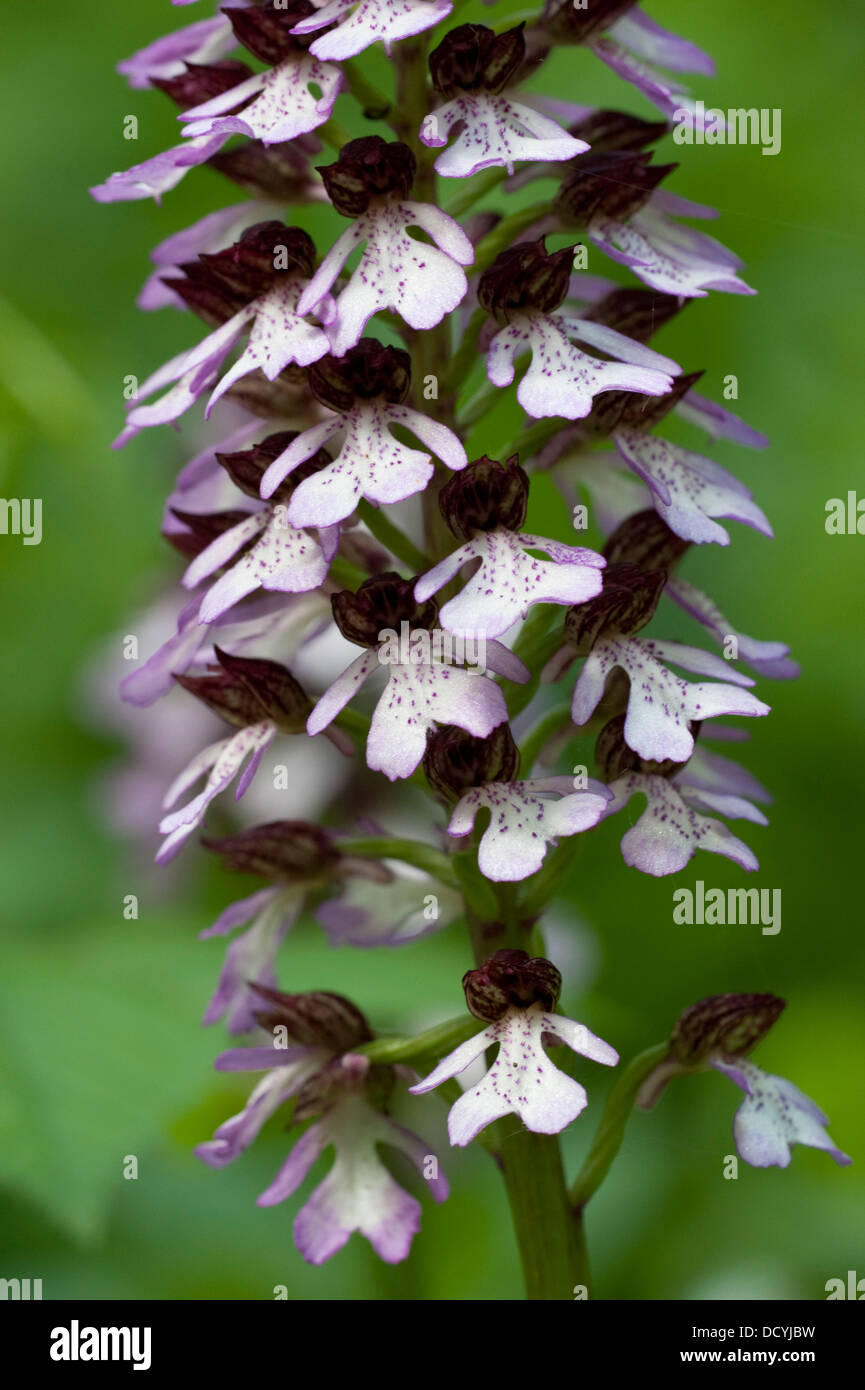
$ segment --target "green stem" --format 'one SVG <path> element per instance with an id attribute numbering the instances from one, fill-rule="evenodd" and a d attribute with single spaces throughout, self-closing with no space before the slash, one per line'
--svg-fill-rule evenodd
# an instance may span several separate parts
<path id="1" fill-rule="evenodd" d="M 521 765 L 521 773 L 523 777 L 530 777 L 534 765 L 547 743 L 570 719 L 570 704 L 561 704 L 543 714 L 526 735 L 520 745 Z"/>
<path id="2" fill-rule="evenodd" d="M 364 498 L 357 506 L 357 512 L 372 535 L 384 545 L 391 553 L 414 573 L 421 574 L 431 567 L 431 563 L 425 554 L 402 532 L 401 528 L 394 524 L 381 509 L 375 507 Z"/>
<path id="3" fill-rule="evenodd" d="M 467 431 L 482 419 L 498 402 L 501 398 L 501 389 L 485 382 L 475 393 L 458 413 L 458 422 L 462 430 Z"/>
<path id="4" fill-rule="evenodd" d="M 529 666 L 540 647 L 545 644 L 552 632 L 554 625 L 559 632 L 561 614 L 553 612 L 550 605 L 535 605 L 520 630 L 513 647 L 514 654 Z"/>
<path id="5" fill-rule="evenodd" d="M 498 186 L 504 179 L 507 171 L 503 168 L 492 168 L 473 176 L 468 187 L 453 199 L 445 209 L 450 217 L 459 218 L 466 213 L 490 191 Z"/>
<path id="6" fill-rule="evenodd" d="M 556 434 L 566 427 L 565 423 L 557 417 L 552 419 L 545 419 L 538 422 L 517 436 L 515 443 L 515 447 L 519 453 L 521 461 L 524 463 L 533 456 Z"/>
<path id="7" fill-rule="evenodd" d="M 569 1204 L 558 1138 L 536 1134 L 500 1119 L 487 1135 L 504 1176 L 529 1300 L 572 1300 L 575 1284 L 588 1285 L 588 1271 L 580 1217 Z M 446 859 L 434 850 L 409 841 L 361 840 L 342 843 L 343 851 L 399 859 L 427 868 L 446 883 L 444 868 L 463 889 L 470 935 L 478 964 L 500 946 L 526 947 L 529 935 L 521 921 L 517 892 L 512 884 L 497 885 L 490 895 L 480 889 L 467 855 Z M 401 42 L 396 56 L 396 100 L 389 120 L 396 134 L 410 145 L 418 162 L 413 195 L 419 202 L 437 203 L 437 180 L 428 151 L 418 142 L 418 132 L 428 109 L 427 49 L 428 34 Z M 438 382 L 440 395 L 438 418 L 454 427 L 454 390 L 469 359 L 467 350 L 453 364 L 448 324 L 444 320 L 434 329 L 410 336 L 415 404 L 421 410 L 429 381 Z M 453 542 L 438 505 L 438 494 L 448 474 L 440 465 L 423 495 L 424 547 L 433 564 L 451 551 Z M 547 212 L 546 205 L 525 208 L 500 222 L 478 249 L 475 268 L 483 270 L 521 231 Z M 501 169 L 474 180 L 475 188 L 457 198 L 448 210 L 452 216 L 460 216 L 505 176 Z"/>
<path id="8" fill-rule="evenodd" d="M 587 1202 L 604 1180 L 620 1148 L 628 1120 L 632 1112 L 636 1094 L 644 1080 L 669 1053 L 669 1042 L 642 1051 L 635 1057 L 620 1075 L 610 1091 L 596 1135 L 588 1155 L 571 1189 L 570 1200 L 576 1211 L 582 1212 Z"/>
<path id="9" fill-rule="evenodd" d="M 576 1286 L 591 1287 L 582 1220 L 569 1204 L 558 1137 L 522 1130 L 500 1139 L 499 1153 L 523 1267 L 527 1299 L 534 1301 L 573 1301 Z M 505 1120 L 492 1128 L 512 1129 Z"/>
<path id="10" fill-rule="evenodd" d="M 475 918 L 479 921 L 494 920 L 498 917 L 499 904 L 491 884 L 483 877 L 477 865 L 476 851 L 455 853 L 450 860 L 457 876 L 470 917 Z M 479 964 L 490 953 L 487 951 L 478 962 Z"/>
<path id="11" fill-rule="evenodd" d="M 532 920 L 543 912 L 551 900 L 561 881 L 572 866 L 580 850 L 581 835 L 571 835 L 563 840 L 556 849 L 549 852 L 542 867 L 530 882 L 526 894 L 521 903 L 521 914 L 524 920 Z"/>
<path id="12" fill-rule="evenodd" d="M 393 859 L 409 864 L 430 874 L 450 887 L 459 888 L 459 882 L 449 858 L 436 849 L 421 842 L 397 838 L 360 838 L 340 840 L 339 847 L 343 854 L 366 858 Z"/>
<path id="13" fill-rule="evenodd" d="M 432 1056 L 441 1057 L 470 1037 L 479 1032 L 482 1025 L 473 1016 L 467 1015 L 435 1026 L 413 1037 L 377 1038 L 372 1042 L 353 1050 L 368 1057 L 372 1063 L 379 1065 L 390 1065 Z"/>
<path id="14" fill-rule="evenodd" d="M 447 395 L 457 395 L 462 385 L 467 381 L 478 358 L 477 347 L 478 336 L 487 316 L 483 308 L 478 307 L 474 310 L 459 347 L 444 378 L 442 390 Z"/>
<path id="15" fill-rule="evenodd" d="M 316 129 L 316 135 L 338 153 L 352 138 L 351 134 L 332 117 L 325 123 Z"/>
<path id="16" fill-rule="evenodd" d="M 351 94 L 361 106 L 364 117 L 371 120 L 385 120 L 392 110 L 392 101 L 365 76 L 362 64 L 353 59 L 341 61 L 341 70 L 347 81 Z"/>
<path id="17" fill-rule="evenodd" d="M 496 1122 L 486 1130 L 487 1143 L 503 1174 L 529 1300 L 571 1301 L 577 1284 L 589 1288 L 589 1272 L 581 1218 L 569 1202 L 558 1137 L 529 1132 L 510 1117 Z M 500 912 L 494 921 L 485 921 L 468 911 L 467 915 L 478 966 L 494 951 L 507 946 L 526 950 L 532 942 L 520 916 L 516 888 L 509 883 L 495 885 Z"/>
<path id="18" fill-rule="evenodd" d="M 355 734 L 365 741 L 368 736 L 371 722 L 370 717 L 352 709 L 346 707 L 336 717 L 333 722 L 348 733 Z"/>
<path id="19" fill-rule="evenodd" d="M 329 577 L 346 588 L 356 590 L 368 576 L 365 572 L 342 556 L 336 554 L 330 564 Z"/>
<path id="20" fill-rule="evenodd" d="M 553 632 L 538 642 L 536 647 L 527 654 L 519 653 L 520 657 L 525 663 L 533 674 L 530 680 L 525 684 L 514 686 L 508 700 L 510 716 L 512 720 L 527 707 L 536 694 L 540 684 L 540 674 L 546 664 L 564 642 L 560 632 Z"/>

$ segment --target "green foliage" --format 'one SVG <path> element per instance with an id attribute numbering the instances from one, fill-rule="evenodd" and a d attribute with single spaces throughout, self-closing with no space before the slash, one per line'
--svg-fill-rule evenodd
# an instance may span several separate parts
<path id="1" fill-rule="evenodd" d="M 193 939 L 238 889 L 226 875 L 205 903 L 196 848 L 185 850 L 186 895 L 157 899 L 102 823 L 96 779 L 121 751 L 114 734 L 95 736 L 80 690 L 81 664 L 180 568 L 157 539 L 162 499 L 192 433 L 153 432 L 116 455 L 108 448 L 122 417 L 122 375 L 145 373 L 192 341 L 185 315 L 140 315 L 133 304 L 153 243 L 240 194 L 208 171 L 194 173 L 162 203 L 97 207 L 85 188 L 175 139 L 174 110 L 157 94 L 128 91 L 112 66 L 168 27 L 199 18 L 157 0 L 82 0 L 76 8 L 15 5 L 4 15 L 7 260 L 0 332 L 6 342 L 0 394 L 0 479 L 4 496 L 44 497 L 44 540 L 37 548 L 0 536 L 3 595 L 4 815 L 0 860 L 5 903 L 0 1041 L 0 1166 L 4 1273 L 44 1277 L 46 1297 L 267 1298 L 283 1283 L 291 1298 L 518 1299 L 521 1291 L 505 1199 L 483 1150 L 445 1153 L 444 1108 L 433 1098 L 402 1103 L 401 1113 L 444 1155 L 454 1194 L 442 1209 L 424 1202 L 423 1231 L 405 1267 L 384 1269 L 358 1237 L 323 1271 L 308 1270 L 290 1243 L 294 1201 L 268 1212 L 253 1204 L 282 1161 L 286 1138 L 275 1123 L 262 1144 L 220 1175 L 203 1169 L 190 1151 L 241 1102 L 245 1078 L 217 1079 L 210 1066 L 224 1039 L 197 1026 L 218 969 L 222 946 Z M 762 864 L 756 886 L 783 888 L 784 926 L 775 938 L 748 927 L 674 926 L 672 890 L 701 876 L 718 887 L 743 882 L 737 868 L 702 855 L 678 878 L 652 881 L 623 866 L 617 845 L 639 804 L 585 838 L 548 942 L 567 979 L 562 1006 L 616 1045 L 624 1059 L 664 1038 L 684 1005 L 721 990 L 771 990 L 789 999 L 787 1012 L 755 1060 L 795 1081 L 828 1111 L 833 1136 L 858 1162 L 842 1173 L 823 1155 L 798 1149 L 788 1172 L 741 1169 L 737 1182 L 722 1179 L 737 1093 L 714 1074 L 677 1082 L 653 1112 L 632 1117 L 613 1173 L 590 1207 L 588 1232 L 598 1295 L 626 1298 L 821 1298 L 825 1280 L 861 1263 L 865 1240 L 861 1087 L 863 940 L 860 923 L 862 716 L 861 600 L 865 538 L 825 535 L 824 502 L 858 484 L 861 332 L 850 311 L 861 217 L 855 121 L 865 20 L 847 5 L 796 0 L 766 10 L 742 0 L 716 6 L 651 0 L 651 17 L 698 42 L 716 57 L 719 78 L 692 84 L 708 104 L 783 108 L 783 151 L 768 159 L 756 148 L 682 148 L 675 190 L 722 208 L 719 235 L 742 256 L 759 299 L 714 295 L 692 306 L 657 339 L 686 368 L 707 367 L 702 390 L 719 400 L 725 373 L 739 376 L 738 412 L 773 439 L 765 455 L 718 444 L 711 454 L 745 478 L 777 528 L 774 544 L 739 527 L 730 551 L 689 557 L 687 570 L 748 633 L 790 640 L 804 671 L 798 684 L 757 685 L 775 709 L 755 730 L 742 760 L 776 792 L 770 829 L 746 828 Z M 330 949 L 316 930 L 301 926 L 285 958 L 284 986 L 349 992 L 385 1032 L 411 1033 L 459 1014 L 467 949 L 459 930 L 388 954 Z M 652 112 L 587 54 L 559 49 L 549 69 L 558 95 Z M 591 1105 L 563 1140 L 570 1177 L 584 1160 L 612 1078 L 578 1063 Z M 567 538 L 567 517 L 551 490 L 533 503 L 532 528 Z M 512 448 L 516 412 L 508 400 L 495 413 L 497 447 Z M 142 892 L 141 920 L 122 919 L 122 894 Z M 121 139 L 126 113 L 140 116 L 138 144 Z M 616 274 L 601 254 L 590 250 L 589 273 Z M 122 1179 L 125 1154 L 140 1156 L 140 1178 Z M 684 619 L 668 613 L 671 636 L 694 635 Z M 377 56 L 367 76 L 384 86 L 385 66 Z M 496 21 L 477 6 L 460 16 Z"/>

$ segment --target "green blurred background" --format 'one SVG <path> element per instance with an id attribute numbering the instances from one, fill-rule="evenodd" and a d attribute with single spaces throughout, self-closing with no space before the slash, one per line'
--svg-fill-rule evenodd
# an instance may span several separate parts
<path id="1" fill-rule="evenodd" d="M 191 1150 L 243 1101 L 244 1083 L 211 1072 L 222 1038 L 197 1026 L 222 956 L 195 934 L 245 888 L 190 846 L 167 892 L 109 829 L 98 778 L 127 751 L 113 721 L 88 714 L 81 673 L 130 630 L 130 618 L 181 571 L 157 534 L 163 496 L 185 454 L 181 436 L 150 431 L 119 454 L 108 448 L 122 418 L 122 376 L 146 372 L 193 340 L 187 316 L 138 313 L 133 304 L 154 242 L 241 195 L 211 172 L 195 171 L 163 202 L 97 207 L 86 188 L 171 143 L 174 109 L 159 93 L 129 92 L 113 65 L 160 33 L 208 13 L 155 1 L 80 0 L 74 7 L 13 6 L 5 11 L 4 142 L 7 235 L 0 317 L 1 495 L 44 498 L 42 545 L 0 536 L 6 638 L 2 645 L 4 821 L 0 842 L 4 937 L 0 1024 L 0 1181 L 3 1207 L 1 1276 L 42 1277 L 44 1298 L 263 1299 L 284 1283 L 292 1299 L 519 1299 L 522 1289 L 499 1177 L 481 1149 L 446 1156 L 454 1194 L 442 1209 L 425 1202 L 422 1232 L 406 1265 L 385 1268 L 359 1237 L 320 1271 L 305 1266 L 290 1241 L 297 1198 L 271 1211 L 254 1206 L 286 1150 L 278 1125 L 226 1172 L 205 1170 Z M 861 460 L 861 253 L 859 56 L 865 45 L 865 12 L 851 3 L 656 0 L 650 14 L 715 55 L 719 77 L 690 83 L 708 105 L 782 108 L 783 149 L 661 147 L 683 163 L 671 187 L 723 210 L 717 234 L 743 256 L 756 300 L 715 294 L 691 307 L 658 341 L 687 368 L 706 366 L 702 390 L 719 399 L 724 375 L 739 376 L 738 412 L 773 439 L 764 454 L 720 444 L 711 452 L 747 480 L 777 529 L 774 543 L 734 524 L 732 547 L 689 557 L 687 571 L 747 633 L 790 641 L 804 671 L 799 682 L 757 686 L 773 707 L 741 758 L 776 794 L 769 829 L 737 825 L 762 862 L 755 878 L 703 854 L 679 878 L 654 881 L 624 867 L 617 846 L 629 820 L 621 816 L 587 838 L 557 917 L 555 940 L 569 958 L 563 1008 L 615 1043 L 624 1058 L 665 1036 L 681 1009 L 709 992 L 773 990 L 790 1003 L 755 1059 L 814 1096 L 830 1116 L 833 1139 L 858 1160 L 851 1170 L 799 1147 L 788 1171 L 740 1169 L 738 1182 L 721 1177 L 738 1093 L 716 1074 L 677 1083 L 652 1114 L 634 1116 L 620 1158 L 589 1212 L 588 1233 L 599 1296 L 632 1299 L 823 1298 L 826 1279 L 865 1268 L 861 847 L 863 537 L 826 535 L 824 503 L 865 484 Z M 349 992 L 384 1029 L 458 1014 L 467 952 L 459 930 L 390 953 L 331 949 L 310 923 L 285 948 L 283 984 Z M 672 891 L 695 881 L 783 889 L 783 930 L 673 925 Z M 617 104 L 650 117 L 652 108 L 584 51 L 561 50 L 552 59 L 550 91 L 588 103 Z M 571 1172 L 587 1148 L 611 1077 L 586 1063 L 591 1106 L 564 1138 Z M 445 1108 L 432 1096 L 410 1109 L 411 1122 L 443 1150 Z M 517 7 L 502 3 L 463 17 L 507 19 Z M 139 144 L 121 139 L 124 115 L 140 117 Z M 122 896 L 140 894 L 140 919 L 123 920 Z M 122 1179 L 124 1156 L 139 1157 L 138 1181 Z M 590 272 L 613 274 L 602 254 L 590 252 Z"/>

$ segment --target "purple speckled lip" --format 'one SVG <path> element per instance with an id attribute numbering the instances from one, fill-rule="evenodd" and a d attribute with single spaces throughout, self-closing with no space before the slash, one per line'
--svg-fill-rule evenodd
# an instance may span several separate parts
<path id="1" fill-rule="evenodd" d="M 568 1126 L 588 1103 L 585 1088 L 554 1066 L 547 1056 L 543 1045 L 544 1035 L 550 1035 L 585 1056 L 604 1065 L 616 1066 L 619 1059 L 615 1050 L 575 1021 L 545 1011 L 539 1003 L 525 1008 L 512 1007 L 501 1020 L 491 1024 L 451 1052 L 424 1079 L 409 1089 L 414 1094 L 424 1094 L 464 1071 L 491 1045 L 498 1045 L 497 1057 L 480 1082 L 466 1091 L 450 1110 L 448 1125 L 452 1145 L 467 1146 L 487 1125 L 507 1114 L 519 1115 L 528 1130 L 543 1134 L 556 1134 Z"/>
<path id="2" fill-rule="evenodd" d="M 745 1092 L 745 1098 L 737 1113 L 734 1125 L 734 1135 L 739 1153 L 746 1162 L 757 1167 L 777 1166 L 785 1168 L 791 1163 L 791 1145 L 800 1144 L 828 1152 L 839 1166 L 848 1166 L 853 1160 L 835 1146 L 824 1127 L 829 1122 L 818 1106 L 788 1080 L 768 1074 L 746 1059 L 716 1058 L 711 1059 L 711 1066 L 728 1077 Z"/>

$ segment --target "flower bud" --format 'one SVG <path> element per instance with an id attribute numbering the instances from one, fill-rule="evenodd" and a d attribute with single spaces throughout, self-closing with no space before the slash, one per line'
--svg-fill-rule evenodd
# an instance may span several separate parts
<path id="1" fill-rule="evenodd" d="M 520 756 L 508 723 L 498 725 L 487 738 L 474 736 L 455 726 L 442 726 L 429 736 L 423 766 L 429 783 L 446 802 L 456 802 L 467 790 L 492 782 L 508 782 L 518 777 Z"/>
<path id="2" fill-rule="evenodd" d="M 382 399 L 394 405 L 406 400 L 411 385 L 411 357 L 404 349 L 384 345 L 375 338 L 364 337 L 341 358 L 327 354 L 310 366 L 307 377 L 310 388 L 320 402 L 334 411 L 347 412 L 360 400 Z"/>
<path id="3" fill-rule="evenodd" d="M 249 496 L 260 500 L 260 487 L 263 474 L 271 463 L 286 450 L 298 435 L 298 431 L 279 431 L 245 450 L 229 453 L 216 452 L 215 457 L 239 489 Z M 309 459 L 292 471 L 273 493 L 269 500 L 272 505 L 285 504 L 301 481 L 326 467 L 332 460 L 330 454 L 321 448 Z"/>
<path id="4" fill-rule="evenodd" d="M 289 54 L 305 47 L 315 36 L 292 35 L 291 28 L 315 12 L 315 6 L 308 0 L 291 0 L 290 8 L 282 3 L 278 8 L 272 4 L 256 5 L 240 8 L 224 6 L 221 12 L 228 17 L 239 43 L 269 66 L 275 66 L 282 62 Z"/>
<path id="5" fill-rule="evenodd" d="M 524 950 L 503 949 L 496 952 L 478 969 L 467 971 L 462 980 L 468 1009 L 474 1016 L 487 1022 L 496 1022 L 512 1007 L 526 1008 L 540 1002 L 547 1011 L 555 1008 L 561 990 L 562 978 L 557 968 L 546 958 L 530 958 Z"/>
<path id="6" fill-rule="evenodd" d="M 545 239 L 541 236 L 537 241 L 520 243 L 499 255 L 494 262 L 480 277 L 477 292 L 479 304 L 500 323 L 507 324 L 514 313 L 535 311 L 550 313 L 560 306 L 567 295 L 573 263 L 573 247 L 548 254 L 545 249 Z"/>
<path id="7" fill-rule="evenodd" d="M 599 595 L 568 610 L 565 620 L 565 636 L 568 643 L 577 649 L 577 655 L 588 655 L 598 638 L 609 632 L 631 635 L 645 626 L 653 616 L 667 579 L 666 570 L 645 571 L 630 563 L 608 564 L 602 574 L 603 588 Z"/>
<path id="8" fill-rule="evenodd" d="M 625 743 L 624 734 L 625 715 L 619 715 L 604 726 L 599 735 L 595 747 L 595 760 L 599 776 L 602 781 L 609 784 L 629 772 L 640 770 L 640 757 Z"/>
<path id="9" fill-rule="evenodd" d="M 652 289 L 644 288 L 623 288 L 612 291 L 586 311 L 583 316 L 588 320 L 606 325 L 644 344 L 690 301 Z"/>
<path id="10" fill-rule="evenodd" d="M 585 7 L 577 8 L 571 0 L 547 0 L 537 26 L 544 34 L 563 44 L 578 44 L 584 42 L 597 33 L 609 28 L 633 7 L 635 0 L 593 0 Z"/>
<path id="11" fill-rule="evenodd" d="M 672 1053 L 680 1063 L 691 1066 L 705 1061 L 713 1054 L 736 1058 L 745 1057 L 771 1029 L 786 1005 L 786 1001 L 771 994 L 731 994 L 707 997 L 685 1011 L 676 1023 L 670 1038 Z"/>
<path id="12" fill-rule="evenodd" d="M 409 146 L 402 142 L 387 142 L 379 135 L 351 139 L 341 150 L 336 162 L 327 166 L 317 166 L 330 200 L 337 211 L 348 217 L 358 217 L 367 210 L 373 198 L 394 195 L 399 198 L 407 197 L 412 188 L 416 167 L 416 159 Z"/>
<path id="13" fill-rule="evenodd" d="M 313 881 L 326 875 L 333 876 L 341 857 L 327 832 L 312 823 L 301 820 L 282 820 L 254 826 L 232 835 L 218 838 L 206 837 L 201 840 L 205 847 L 221 855 L 228 868 L 240 872 L 256 874 L 262 877 L 297 883 Z"/>
<path id="14" fill-rule="evenodd" d="M 396 1080 L 393 1066 L 371 1066 L 367 1057 L 361 1054 L 347 1053 L 327 1063 L 301 1086 L 296 1094 L 293 1115 L 295 1122 L 301 1122 L 321 1114 L 346 1093 L 362 1093 L 367 1103 L 379 1110 L 385 1109 L 392 1094 Z"/>
<path id="15" fill-rule="evenodd" d="M 480 91 L 498 93 L 513 81 L 525 58 L 524 23 L 498 36 L 485 25 L 467 23 L 450 30 L 429 56 L 429 68 L 435 88 L 447 101 L 465 92 Z"/>
<path id="16" fill-rule="evenodd" d="M 257 658 L 245 658 L 230 654 L 214 646 L 215 653 L 220 663 L 228 674 L 241 682 L 253 697 L 259 701 L 262 711 L 258 718 L 273 718 L 282 733 L 297 733 L 305 730 L 306 720 L 312 708 L 309 698 L 287 668 L 274 661 Z"/>
<path id="17" fill-rule="evenodd" d="M 209 326 L 220 326 L 246 304 L 246 298 L 211 274 L 207 267 L 197 261 L 180 265 L 181 276 L 171 275 L 161 277 L 162 283 L 166 285 Z"/>
<path id="18" fill-rule="evenodd" d="M 674 378 L 671 390 L 660 396 L 643 395 L 637 392 L 617 391 L 605 392 L 595 398 L 592 410 L 586 421 L 586 427 L 605 437 L 619 428 L 629 428 L 650 431 L 666 417 L 703 375 L 703 369 L 689 374 L 682 374 Z"/>
<path id="19" fill-rule="evenodd" d="M 181 531 L 163 529 L 164 538 L 182 555 L 188 559 L 193 559 L 211 544 L 217 537 L 247 518 L 249 514 L 246 510 L 234 509 L 211 513 L 190 513 L 172 507 L 171 514 L 188 529 Z"/>
<path id="20" fill-rule="evenodd" d="M 188 109 L 219 96 L 253 76 L 252 70 L 246 63 L 237 61 L 226 61 L 207 65 L 187 62 L 184 72 L 168 78 L 151 78 L 153 85 L 170 97 L 182 109 Z"/>
<path id="21" fill-rule="evenodd" d="M 223 669 L 218 674 L 199 677 L 176 675 L 175 680 L 211 708 L 230 724 L 240 728 L 269 719 L 273 720 L 282 733 L 298 733 L 304 730 L 313 705 L 300 685 L 286 668 L 274 661 L 234 656 L 215 646 L 214 651 Z"/>
<path id="22" fill-rule="evenodd" d="M 670 129 L 669 123 L 662 121 L 651 122 L 639 119 L 628 113 L 606 109 L 593 111 L 589 115 L 569 128 L 569 133 L 588 144 L 594 154 L 622 150 L 637 151 L 663 137 Z"/>
<path id="23" fill-rule="evenodd" d="M 201 253 L 199 260 L 214 279 L 231 292 L 243 296 L 244 302 L 257 298 L 285 276 L 301 276 L 308 279 L 312 274 L 315 258 L 315 246 L 308 233 L 297 227 L 289 227 L 279 219 L 255 224 L 247 229 L 234 245 L 215 253 Z"/>
<path id="24" fill-rule="evenodd" d="M 321 192 L 320 183 L 314 176 L 308 157 L 301 148 L 304 136 L 297 141 L 286 142 L 280 145 L 266 146 L 259 140 L 248 140 L 235 148 L 219 151 L 204 162 L 237 184 L 253 197 L 264 198 L 289 205 L 317 200 Z"/>
<path id="25" fill-rule="evenodd" d="M 256 1019 L 268 1032 L 279 1026 L 285 1027 L 290 1042 L 298 1046 L 321 1047 L 340 1054 L 372 1040 L 373 1034 L 363 1014 L 350 1000 L 338 994 L 324 991 L 315 991 L 297 994 L 288 994 L 258 983 L 250 982 L 250 988 L 270 1007 L 255 1014 Z"/>
<path id="26" fill-rule="evenodd" d="M 479 532 L 486 532 L 502 527 L 511 531 L 519 531 L 525 521 L 529 484 L 528 476 L 519 465 L 518 454 L 513 454 L 503 464 L 484 455 L 454 474 L 440 492 L 439 501 L 441 512 L 454 535 L 461 540 L 467 540 Z"/>
<path id="27" fill-rule="evenodd" d="M 633 564 L 643 570 L 663 570 L 669 572 L 687 550 L 691 543 L 679 537 L 652 507 L 624 519 L 608 539 L 602 551 L 609 567 L 621 563 Z"/>
<path id="28" fill-rule="evenodd" d="M 650 152 L 625 150 L 596 154 L 590 153 L 582 156 L 571 165 L 554 201 L 554 210 L 567 226 L 587 227 L 596 216 L 602 215 L 623 222 L 645 204 L 658 184 L 676 168 L 676 164 L 652 166 Z"/>
<path id="29" fill-rule="evenodd" d="M 434 599 L 420 605 L 414 597 L 414 580 L 404 580 L 397 572 L 390 571 L 374 576 L 362 583 L 356 593 L 346 589 L 331 596 L 331 602 L 334 619 L 341 633 L 348 640 L 360 646 L 374 647 L 378 645 L 382 630 L 400 631 L 401 622 L 408 622 L 410 630 L 431 628 L 436 622 L 438 607 Z"/>
<path id="30" fill-rule="evenodd" d="M 225 398 L 234 401 L 261 418 L 282 421 L 288 418 L 296 418 L 312 405 L 312 398 L 307 387 L 305 370 L 291 363 L 273 381 L 269 381 L 259 368 L 245 375 L 233 384 L 225 394 Z"/>
<path id="31" fill-rule="evenodd" d="M 214 675 L 192 676 L 177 673 L 174 678 L 177 683 L 204 703 L 226 722 L 236 728 L 244 728 L 263 719 L 259 702 L 251 696 L 241 682 L 234 680 L 223 672 Z"/>
<path id="32" fill-rule="evenodd" d="M 706 998 L 685 1011 L 678 1020 L 671 1035 L 669 1052 L 645 1077 L 635 1097 L 635 1106 L 645 1110 L 652 1109 L 671 1080 L 678 1076 L 709 1067 L 716 1058 L 731 1061 L 743 1058 L 769 1031 L 785 1007 L 785 1001 L 771 994 L 728 994 Z"/>

